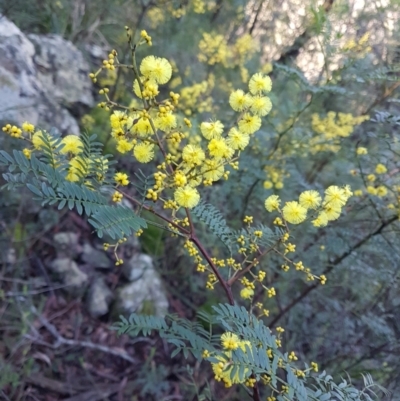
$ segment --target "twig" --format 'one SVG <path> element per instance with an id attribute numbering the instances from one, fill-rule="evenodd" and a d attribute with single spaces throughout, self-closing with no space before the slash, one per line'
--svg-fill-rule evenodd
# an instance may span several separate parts
<path id="1" fill-rule="evenodd" d="M 334 267 L 340 263 L 349 256 L 357 249 L 359 248 L 367 242 L 373 237 L 380 234 L 384 228 L 398 220 L 398 216 L 396 215 L 385 221 L 380 224 L 377 229 L 371 232 L 345 252 L 340 256 L 333 260 L 324 270 L 323 274 L 328 274 Z M 318 282 L 309 286 L 296 298 L 284 308 L 282 310 L 269 324 L 269 327 L 273 327 L 280 319 L 296 305 L 300 302 L 312 291 L 320 285 Z"/>
<path id="2" fill-rule="evenodd" d="M 55 327 L 42 316 L 37 312 L 36 308 L 32 306 L 31 309 L 33 313 L 37 316 L 41 323 L 53 336 L 56 340 L 55 343 L 48 345 L 55 349 L 63 345 L 67 345 L 71 346 L 88 348 L 101 351 L 112 355 L 117 356 L 133 364 L 139 362 L 130 356 L 123 350 L 108 347 L 100 344 L 96 344 L 88 341 L 83 341 L 73 340 L 67 339 L 60 334 Z"/>
<path id="3" fill-rule="evenodd" d="M 235 281 L 242 277 L 254 267 L 259 262 L 261 258 L 276 248 L 273 247 L 268 249 L 263 252 L 250 264 L 244 269 L 242 270 L 238 270 L 236 275 L 235 273 L 228 281 L 227 284 L 231 287 Z"/>
<path id="4" fill-rule="evenodd" d="M 201 243 L 195 235 L 193 232 L 190 238 L 190 239 L 196 246 L 207 261 L 209 265 L 212 269 L 218 280 L 221 284 L 226 294 L 230 304 L 234 306 L 234 300 L 231 288 L 223 278 L 219 272 L 217 267 L 215 266 L 207 252 Z"/>
<path id="5" fill-rule="evenodd" d="M 259 401 L 261 400 L 258 386 L 258 383 L 256 382 L 253 388 L 253 400 L 255 401 Z"/>

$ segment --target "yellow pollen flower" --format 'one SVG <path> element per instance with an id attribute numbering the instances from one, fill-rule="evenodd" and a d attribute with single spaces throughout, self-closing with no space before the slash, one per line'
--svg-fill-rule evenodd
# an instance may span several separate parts
<path id="1" fill-rule="evenodd" d="M 141 163 L 147 163 L 151 161 L 154 157 L 154 146 L 153 144 L 145 143 L 141 143 L 137 145 L 136 145 L 134 149 L 133 153 L 136 159 Z"/>
<path id="2" fill-rule="evenodd" d="M 250 109 L 255 115 L 260 116 L 265 116 L 270 112 L 272 108 L 272 104 L 270 99 L 268 97 L 264 96 L 265 97 L 256 97 L 252 99 L 252 104 Z"/>
<path id="3" fill-rule="evenodd" d="M 119 172 L 115 174 L 114 178 L 117 184 L 124 185 L 122 186 L 127 186 L 129 184 L 128 175 L 124 173 Z"/>
<path id="4" fill-rule="evenodd" d="M 190 166 L 196 166 L 201 165 L 205 158 L 205 154 L 201 147 L 194 145 L 186 145 L 183 149 L 182 154 L 182 158 L 186 164 L 187 163 Z"/>
<path id="5" fill-rule="evenodd" d="M 321 211 L 323 212 L 320 212 L 316 219 L 313 220 L 312 223 L 314 226 L 315 227 L 325 227 L 328 223 L 329 219 L 328 221 L 327 213 L 325 211 Z"/>
<path id="6" fill-rule="evenodd" d="M 189 186 L 185 186 L 185 187 L 178 188 L 174 193 L 174 198 L 178 205 L 189 209 L 194 207 L 198 204 L 200 200 L 200 196 L 198 191 L 196 189 Z"/>
<path id="7" fill-rule="evenodd" d="M 307 209 L 295 201 L 290 201 L 292 202 L 286 202 L 286 203 L 282 210 L 283 216 L 286 221 L 292 224 L 299 224 L 305 220 L 307 216 Z"/>
<path id="8" fill-rule="evenodd" d="M 367 148 L 363 147 L 358 147 L 356 151 L 357 155 L 364 155 L 368 154 L 368 152 Z"/>
<path id="9" fill-rule="evenodd" d="M 223 175 L 225 170 L 224 171 L 224 166 L 219 161 L 215 160 L 206 160 L 201 170 L 203 177 L 207 180 L 216 181 L 220 179 Z"/>
<path id="10" fill-rule="evenodd" d="M 82 152 L 83 150 L 83 144 L 81 140 L 78 136 L 74 135 L 68 135 L 62 139 L 61 143 L 64 145 L 60 152 L 62 154 L 72 153 L 72 154 L 76 155 Z"/>
<path id="11" fill-rule="evenodd" d="M 383 174 L 387 172 L 387 168 L 382 164 L 380 163 L 376 166 L 375 171 L 378 174 Z"/>
<path id="12" fill-rule="evenodd" d="M 221 343 L 224 349 L 229 350 L 236 350 L 238 347 L 239 349 L 240 341 L 239 337 L 235 334 L 230 332 L 227 332 L 221 335 Z"/>
<path id="13" fill-rule="evenodd" d="M 177 124 L 176 122 L 176 118 L 174 114 L 169 113 L 169 114 L 162 115 L 156 118 L 155 120 L 155 124 L 157 128 L 164 132 L 169 132 L 174 128 L 175 128 Z"/>
<path id="14" fill-rule="evenodd" d="M 341 207 L 337 205 L 328 203 L 329 204 L 324 205 L 324 212 L 328 221 L 332 221 L 337 219 L 340 217 L 341 211 Z"/>
<path id="15" fill-rule="evenodd" d="M 272 86 L 272 82 L 269 76 L 264 76 L 260 73 L 256 73 L 250 78 L 249 85 L 249 89 L 251 93 L 251 94 L 255 95 L 263 93 L 267 93 L 271 91 Z"/>
<path id="16" fill-rule="evenodd" d="M 330 204 L 329 205 L 329 206 L 334 207 L 339 207 L 339 208 L 345 205 L 347 201 L 348 197 L 346 195 L 345 191 L 337 186 L 329 186 L 325 191 L 324 205 Z"/>
<path id="17" fill-rule="evenodd" d="M 172 75 L 172 68 L 170 63 L 165 58 L 161 58 L 153 56 L 146 56 L 142 61 L 140 68 L 141 73 L 147 78 L 154 81 L 159 84 L 166 84 L 170 79 Z"/>
<path id="18" fill-rule="evenodd" d="M 153 131 L 149 120 L 150 119 L 141 117 L 137 121 L 132 127 L 132 132 L 139 135 L 143 137 L 146 136 L 153 134 Z"/>
<path id="19" fill-rule="evenodd" d="M 228 146 L 235 150 L 244 150 L 247 145 L 249 144 L 250 136 L 239 131 L 237 128 L 233 127 L 229 132 L 228 134 L 227 141 Z"/>
<path id="20" fill-rule="evenodd" d="M 45 145 L 44 139 L 46 134 L 41 131 L 38 131 L 34 133 L 32 137 L 32 142 L 34 147 L 39 150 L 40 149 L 46 146 Z"/>
<path id="21" fill-rule="evenodd" d="M 234 111 L 241 112 L 248 108 L 252 104 L 252 100 L 250 95 L 249 94 L 245 94 L 243 90 L 237 90 L 233 92 L 232 92 L 229 98 L 229 103 L 231 107 Z"/>
<path id="22" fill-rule="evenodd" d="M 225 139 L 221 138 L 218 139 L 214 138 L 215 139 L 211 139 L 208 145 L 208 149 L 211 156 L 217 159 L 225 158 L 229 158 L 231 157 L 233 153 L 233 149 L 229 148 L 229 147 L 226 142 Z"/>
<path id="23" fill-rule="evenodd" d="M 35 129 L 34 125 L 30 123 L 25 121 L 22 125 L 22 129 L 25 131 L 29 133 L 33 133 Z"/>
<path id="24" fill-rule="evenodd" d="M 265 207 L 268 212 L 271 212 L 275 210 L 278 210 L 281 200 L 280 200 L 279 196 L 275 195 L 270 195 L 265 201 Z"/>
<path id="25" fill-rule="evenodd" d="M 381 185 L 376 188 L 376 195 L 379 197 L 383 197 L 387 195 L 388 191 L 386 187 L 382 185 Z"/>
<path id="26" fill-rule="evenodd" d="M 253 115 L 246 113 L 243 117 L 239 122 L 239 129 L 242 133 L 250 135 L 254 133 L 260 129 L 261 125 L 261 120 L 259 116 Z"/>
<path id="27" fill-rule="evenodd" d="M 322 200 L 320 195 L 317 191 L 313 190 L 309 190 L 300 194 L 299 201 L 300 205 L 307 209 L 315 209 L 321 204 L 321 200 Z"/>
<path id="28" fill-rule="evenodd" d="M 174 179 L 174 183 L 176 187 L 181 187 L 185 186 L 187 182 L 187 178 L 186 177 L 182 172 L 178 171 L 175 174 Z"/>
<path id="29" fill-rule="evenodd" d="M 210 140 L 214 138 L 219 138 L 223 132 L 224 126 L 220 121 L 217 121 L 213 122 L 202 122 L 200 128 L 203 135 L 207 140 Z"/>
<path id="30" fill-rule="evenodd" d="M 116 146 L 117 151 L 123 154 L 133 149 L 133 145 L 134 144 L 125 139 L 122 139 L 117 142 L 117 148 Z"/>
<path id="31" fill-rule="evenodd" d="M 246 299 L 247 299 L 251 298 L 254 294 L 254 290 L 246 287 L 241 290 L 240 293 L 241 298 Z"/>

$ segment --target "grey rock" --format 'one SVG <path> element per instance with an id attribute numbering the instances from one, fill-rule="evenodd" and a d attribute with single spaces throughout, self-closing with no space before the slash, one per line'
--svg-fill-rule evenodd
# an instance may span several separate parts
<path id="1" fill-rule="evenodd" d="M 117 296 L 116 307 L 117 313 L 129 314 L 135 312 L 141 312 L 146 303 L 150 303 L 154 314 L 159 316 L 163 316 L 167 313 L 168 307 L 168 301 L 159 276 L 153 265 L 151 258 L 147 255 L 140 254 L 132 257 L 127 264 L 131 266 L 131 270 L 127 269 L 124 275 L 131 280 L 135 280 L 119 288 L 117 292 Z"/>
<path id="2" fill-rule="evenodd" d="M 17 254 L 15 248 L 9 248 L 6 255 L 6 261 L 8 264 L 13 265 L 16 263 L 17 259 Z"/>
<path id="3" fill-rule="evenodd" d="M 57 35 L 37 35 L 31 34 L 27 36 L 33 43 L 35 48 L 34 63 L 37 68 L 37 78 L 41 83 L 46 93 L 51 93 L 55 100 L 69 109 L 82 105 L 89 107 L 93 105 L 93 98 L 91 92 L 91 82 L 88 78 L 89 66 L 82 54 L 71 42 L 66 41 L 61 37 Z"/>
<path id="4" fill-rule="evenodd" d="M 53 271 L 59 275 L 62 281 L 66 286 L 66 290 L 70 292 L 76 293 L 78 289 L 79 291 L 85 288 L 88 282 L 88 275 L 80 270 L 78 266 L 72 259 L 66 257 L 64 258 L 58 258 L 52 261 L 50 267 Z"/>
<path id="5" fill-rule="evenodd" d="M 95 268 L 100 269 L 109 269 L 113 266 L 112 262 L 103 251 L 97 249 L 93 247 L 89 244 L 85 243 L 82 250 L 82 259 L 89 265 Z"/>
<path id="6" fill-rule="evenodd" d="M 16 25 L 0 14 L 0 121 L 20 124 L 27 120 L 40 128 L 49 129 L 54 126 L 64 133 L 79 134 L 79 127 L 74 117 L 78 117 L 87 108 L 93 104 L 90 79 L 88 78 L 89 68 L 80 51 L 69 42 L 57 36 L 51 35 L 44 36 L 23 34 Z"/>
<path id="7" fill-rule="evenodd" d="M 123 265 L 122 272 L 126 279 L 130 281 L 135 281 L 143 277 L 146 271 L 154 271 L 154 268 L 152 259 L 149 255 L 143 254 L 135 254 Z"/>
<path id="8" fill-rule="evenodd" d="M 78 238 L 79 238 L 78 234 L 71 232 L 61 232 L 54 235 L 54 241 L 57 254 L 57 257 L 65 258 L 66 257 L 74 258 L 80 253 L 81 249 L 78 243 Z"/>
<path id="9" fill-rule="evenodd" d="M 87 300 L 87 304 L 89 312 L 91 316 L 96 318 L 104 315 L 108 313 L 110 304 L 113 299 L 113 294 L 107 285 L 102 277 L 97 277 L 92 284 L 89 291 Z"/>
<path id="10" fill-rule="evenodd" d="M 94 44 L 85 43 L 83 46 L 86 53 L 90 60 L 90 63 L 94 65 L 100 65 L 102 62 L 102 60 L 106 59 L 108 55 L 108 53 L 106 49 Z"/>
<path id="11" fill-rule="evenodd" d="M 66 246 L 71 246 L 73 247 L 77 245 L 78 241 L 78 234 L 73 232 L 59 232 L 61 233 L 56 233 L 53 238 L 55 242 L 59 245 Z"/>

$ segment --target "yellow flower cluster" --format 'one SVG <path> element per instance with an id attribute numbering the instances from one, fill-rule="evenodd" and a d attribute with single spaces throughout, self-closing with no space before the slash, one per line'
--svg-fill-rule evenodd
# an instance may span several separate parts
<path id="1" fill-rule="evenodd" d="M 203 33 L 203 36 L 199 43 L 199 48 L 200 52 L 198 56 L 199 61 L 206 63 L 210 65 L 221 64 L 226 68 L 238 66 L 240 70 L 242 81 L 245 82 L 248 80 L 248 71 L 244 66 L 247 61 L 257 52 L 259 46 L 258 45 L 250 34 L 245 34 L 237 38 L 235 42 L 231 44 L 228 43 L 227 38 L 222 35 L 215 32 Z"/>
<path id="2" fill-rule="evenodd" d="M 353 194 L 349 185 L 342 188 L 335 186 L 331 186 L 326 189 L 324 199 L 320 195 L 316 190 L 307 190 L 300 194 L 298 201 L 292 201 L 286 202 L 282 209 L 280 209 L 280 198 L 276 195 L 269 196 L 265 201 L 265 207 L 268 212 L 279 211 L 285 221 L 291 224 L 300 224 L 306 220 L 308 211 L 314 210 L 319 213 L 312 222 L 315 227 L 322 227 L 327 225 L 329 221 L 336 220 L 341 214 L 342 208 Z"/>
<path id="3" fill-rule="evenodd" d="M 315 153 L 323 151 L 328 151 L 337 152 L 340 148 L 340 138 L 347 137 L 351 135 L 355 127 L 365 121 L 369 120 L 369 116 L 363 116 L 355 117 L 348 113 L 337 113 L 330 110 L 325 118 L 321 118 L 317 113 L 312 115 L 311 125 L 314 132 L 319 135 L 312 137 L 309 143 L 310 149 L 312 153 Z"/>
<path id="4" fill-rule="evenodd" d="M 67 135 L 57 144 L 59 139 L 43 130 L 35 130 L 34 125 L 28 122 L 23 122 L 21 128 L 8 124 L 3 127 L 3 131 L 16 138 L 23 139 L 32 144 L 32 148 L 27 148 L 23 149 L 23 153 L 29 160 L 33 152 L 46 150 L 47 154 L 51 154 L 51 164 L 55 167 L 65 163 L 69 163 L 65 180 L 73 182 L 80 182 L 93 190 L 92 179 L 102 182 L 108 169 L 109 165 L 107 158 L 100 156 L 91 160 L 83 156 L 84 144 L 78 135 Z"/>
<path id="5" fill-rule="evenodd" d="M 210 112 L 212 108 L 212 104 L 211 91 L 214 86 L 214 81 L 211 74 L 208 80 L 205 80 L 199 83 L 196 83 L 190 86 L 186 86 L 181 89 L 181 99 L 179 108 L 184 111 L 187 116 L 190 116 L 195 110 L 200 113 Z"/>
<path id="6" fill-rule="evenodd" d="M 6 125 L 2 127 L 2 131 L 14 138 L 22 138 L 23 136 L 23 129 L 22 129 L 17 126 L 9 124 L 6 124 Z M 34 127 L 33 125 L 26 122 L 22 125 L 29 129 L 29 131 L 28 132 L 25 128 L 24 131 L 30 134 L 34 131 Z"/>
<path id="7" fill-rule="evenodd" d="M 272 107 L 270 99 L 263 95 L 271 90 L 271 79 L 261 74 L 254 74 L 249 83 L 250 94 L 244 96 L 249 100 L 244 107 L 236 107 L 240 99 L 233 93 L 230 98 L 230 103 L 235 111 L 243 112 L 236 125 L 226 132 L 224 125 L 220 120 L 203 121 L 200 125 L 201 139 L 193 141 L 196 135 L 184 134 L 182 129 L 193 129 L 190 121 L 186 118 L 181 123 L 174 111 L 181 99 L 187 97 L 171 92 L 169 99 L 156 102 L 155 98 L 159 94 L 158 85 L 166 84 L 172 76 L 172 65 L 165 59 L 147 55 L 142 61 L 139 68 L 141 75 L 140 80 L 135 80 L 134 91 L 138 98 L 142 98 L 144 109 L 135 108 L 131 111 L 115 111 L 110 115 L 111 133 L 116 142 L 116 150 L 123 154 L 133 151 L 133 155 L 139 163 L 148 163 L 156 157 L 156 150 L 160 149 L 165 159 L 158 167 L 158 171 L 154 174 L 155 185 L 148 190 L 147 198 L 155 201 L 161 198 L 167 208 L 177 209 L 175 207 L 194 208 L 201 199 L 197 187 L 201 185 L 211 185 L 222 178 L 228 179 L 230 173 L 225 169 L 229 165 L 237 169 L 237 159 L 241 151 L 249 144 L 250 138 L 261 126 L 261 117 L 267 114 Z M 164 199 L 163 194 L 164 190 L 173 190 L 174 203 L 169 199 Z M 188 137 L 188 144 L 181 143 Z M 165 144 L 171 153 L 166 153 Z M 103 91 L 107 99 L 107 91 Z"/>
<path id="8" fill-rule="evenodd" d="M 220 63 L 226 67 L 228 67 L 228 62 L 231 56 L 231 53 L 227 41 L 223 35 L 212 32 L 210 33 L 203 33 L 203 38 L 200 40 L 199 45 L 200 54 L 198 56 L 199 61 L 212 65 Z"/>
<path id="9" fill-rule="evenodd" d="M 211 364 L 215 376 L 215 380 L 223 382 L 226 387 L 230 387 L 234 384 L 243 383 L 247 382 L 250 371 L 249 368 L 245 368 L 241 373 L 239 369 L 235 369 L 231 359 L 233 351 L 239 348 L 244 352 L 251 350 L 251 345 L 249 341 L 242 340 L 235 334 L 230 332 L 226 332 L 221 335 L 221 343 L 223 350 L 211 353 L 206 350 L 203 353 L 203 357 L 207 358 L 211 357 L 219 362 L 212 362 Z M 232 376 L 234 369 L 236 373 Z M 255 382 L 252 381 L 253 386 Z"/>
<path id="10" fill-rule="evenodd" d="M 363 57 L 368 53 L 371 51 L 372 47 L 368 45 L 368 41 L 370 37 L 370 36 L 369 32 L 366 32 L 357 42 L 355 39 L 351 39 L 346 42 L 342 48 L 344 52 L 350 52 L 354 55 L 355 54 L 359 57 Z"/>
<path id="11" fill-rule="evenodd" d="M 284 180 L 285 176 L 289 176 L 289 174 L 284 171 L 282 167 L 282 161 L 280 161 L 280 167 L 277 167 L 272 165 L 268 165 L 264 167 L 264 171 L 266 172 L 266 179 L 263 184 L 264 188 L 266 189 L 270 189 L 274 187 L 277 189 L 282 189 L 284 186 Z"/>

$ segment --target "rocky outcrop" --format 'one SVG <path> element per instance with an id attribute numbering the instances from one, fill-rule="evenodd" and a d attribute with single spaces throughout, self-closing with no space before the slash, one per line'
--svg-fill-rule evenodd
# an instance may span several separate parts
<path id="1" fill-rule="evenodd" d="M 48 267 L 61 282 L 65 291 L 77 297 L 85 295 L 87 308 L 92 317 L 97 318 L 108 314 L 111 308 L 115 316 L 122 314 L 127 316 L 134 312 L 152 314 L 163 316 L 167 313 L 169 305 L 167 294 L 163 286 L 161 278 L 154 265 L 152 257 L 139 251 L 138 237 L 131 237 L 123 247 L 124 256 L 128 257 L 122 266 L 121 275 L 121 281 L 113 292 L 106 282 L 114 282 L 116 272 L 114 265 L 104 250 L 85 242 L 81 245 L 77 234 L 73 232 L 57 232 L 53 238 L 53 243 L 56 254 L 56 258 L 47 263 Z"/>
<path id="2" fill-rule="evenodd" d="M 79 129 L 76 119 L 82 115 L 93 103 L 90 78 L 88 78 L 89 66 L 82 54 L 73 44 L 55 35 L 26 35 L 20 31 L 18 27 L 6 18 L 0 15 L 0 123 L 8 122 L 20 124 L 24 121 L 28 121 L 41 128 L 48 129 L 55 127 L 64 133 L 79 134 Z"/>
<path id="3" fill-rule="evenodd" d="M 154 314 L 158 316 L 163 316 L 167 313 L 168 307 L 168 300 L 159 275 L 155 268 L 151 257 L 145 254 L 136 254 L 123 265 L 123 274 L 130 282 L 118 288 L 115 307 L 118 314 L 129 314 L 134 312 L 138 313 L 143 312 L 147 303 L 147 313 Z"/>

